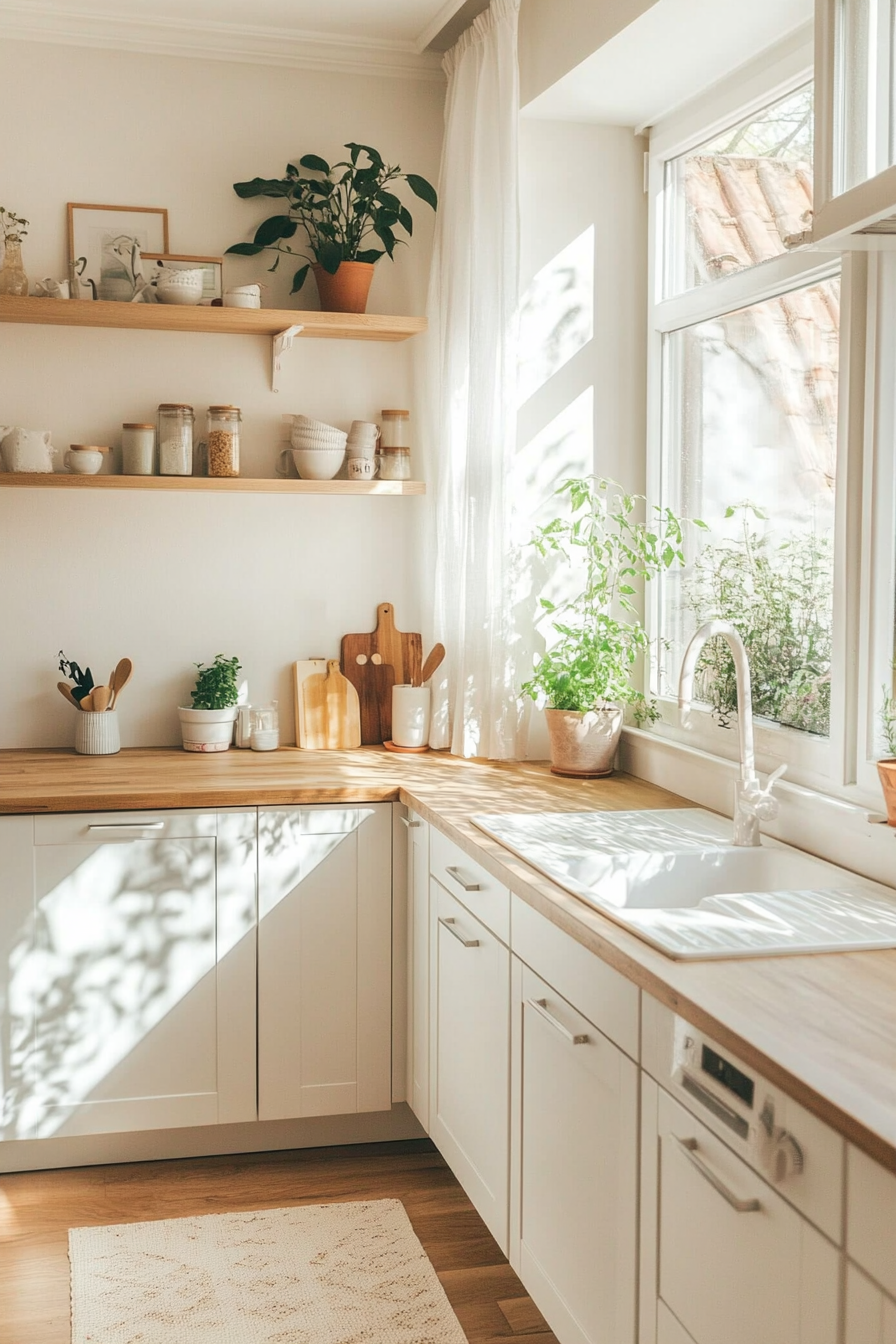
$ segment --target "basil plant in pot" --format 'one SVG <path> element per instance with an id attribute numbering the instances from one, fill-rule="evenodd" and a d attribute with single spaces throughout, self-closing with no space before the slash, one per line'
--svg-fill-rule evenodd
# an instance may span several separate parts
<path id="1" fill-rule="evenodd" d="M 876 762 L 887 811 L 887 818 L 889 826 L 896 826 L 896 696 L 892 685 L 883 687 L 883 697 L 880 712 L 880 723 L 885 746 L 888 754 Z M 893 668 L 896 670 L 896 660 Z"/>
<path id="2" fill-rule="evenodd" d="M 218 654 L 211 665 L 195 664 L 198 670 L 191 706 L 178 708 L 184 749 L 188 751 L 208 753 L 226 751 L 231 744 L 239 697 L 238 674 L 242 669 L 237 657 L 228 658 Z"/>
<path id="3" fill-rule="evenodd" d="M 634 604 L 639 585 L 684 562 L 681 522 L 670 509 L 654 506 L 647 524 L 635 520 L 645 497 L 628 493 L 616 483 L 603 477 L 590 477 L 563 481 L 556 493 L 568 510 L 537 530 L 531 542 L 542 557 L 568 567 L 578 582 L 575 594 L 559 604 L 540 597 L 541 608 L 551 614 L 555 638 L 538 660 L 532 677 L 521 687 L 524 694 L 547 705 L 545 711 L 551 746 L 551 771 L 556 774 L 588 778 L 611 774 L 627 706 L 638 723 L 656 720 L 659 711 L 630 680 L 638 662 L 648 652 L 650 641 Z"/>
<path id="4" fill-rule="evenodd" d="M 413 234 L 413 216 L 393 190 L 403 180 L 417 197 L 436 210 L 438 194 L 426 179 L 387 164 L 375 148 L 349 142 L 350 159 L 332 165 L 315 153 L 302 156 L 298 167 L 288 163 L 283 179 L 255 179 L 234 184 L 234 191 L 243 199 L 266 197 L 280 200 L 284 209 L 259 224 L 251 243 L 237 243 L 226 250 L 231 254 L 254 256 L 269 250 L 277 254 L 269 271 L 276 271 L 283 256 L 304 262 L 293 274 L 291 293 L 299 292 L 313 269 L 323 311 L 364 313 L 375 264 L 384 254 L 393 259 L 396 247 L 404 241 L 398 231 Z M 294 249 L 289 242 L 301 227 L 307 237 L 308 254 Z"/>

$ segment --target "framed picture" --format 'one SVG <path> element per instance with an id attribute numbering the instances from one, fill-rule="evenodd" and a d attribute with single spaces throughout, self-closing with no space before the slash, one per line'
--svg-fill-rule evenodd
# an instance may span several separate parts
<path id="1" fill-rule="evenodd" d="M 166 254 L 169 248 L 167 209 L 152 207 L 136 207 L 67 203 L 69 258 L 83 286 L 92 290 L 92 297 L 103 300 L 130 302 L 140 286 L 141 253 Z"/>
<path id="2" fill-rule="evenodd" d="M 148 252 L 142 252 L 144 278 L 151 284 L 159 268 L 163 266 L 171 270 L 200 269 L 203 271 L 203 289 L 201 303 L 207 305 L 216 299 L 220 300 L 223 295 L 223 259 L 219 257 L 194 256 Z"/>

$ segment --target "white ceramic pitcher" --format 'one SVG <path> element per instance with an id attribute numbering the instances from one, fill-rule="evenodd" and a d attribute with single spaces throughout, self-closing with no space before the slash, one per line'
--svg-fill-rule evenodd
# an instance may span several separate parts
<path id="1" fill-rule="evenodd" d="M 52 473 L 54 469 L 54 461 L 57 451 L 51 444 L 51 430 L 31 430 L 21 427 L 14 427 L 6 432 L 0 443 L 0 457 L 7 472 L 22 473 Z"/>

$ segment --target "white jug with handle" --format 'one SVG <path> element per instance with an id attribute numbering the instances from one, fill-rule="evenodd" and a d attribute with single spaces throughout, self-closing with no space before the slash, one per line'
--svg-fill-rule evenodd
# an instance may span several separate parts
<path id="1" fill-rule="evenodd" d="M 54 460 L 57 450 L 51 445 L 51 430 L 31 430 L 20 427 L 14 427 L 6 432 L 0 443 L 0 457 L 7 472 L 18 473 L 52 473 L 54 469 Z"/>

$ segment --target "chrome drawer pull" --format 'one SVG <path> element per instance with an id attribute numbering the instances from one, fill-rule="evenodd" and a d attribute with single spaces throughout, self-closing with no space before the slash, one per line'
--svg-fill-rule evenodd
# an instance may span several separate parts
<path id="1" fill-rule="evenodd" d="M 160 820 L 152 822 L 127 822 L 96 824 L 88 824 L 88 831 L 116 831 L 124 829 L 155 830 L 159 830 L 164 829 L 165 822 Z"/>
<path id="2" fill-rule="evenodd" d="M 733 1193 L 724 1183 L 702 1160 L 698 1154 L 698 1141 L 694 1138 L 683 1139 L 673 1136 L 682 1153 L 700 1174 L 729 1204 L 738 1214 L 759 1211 L 761 1206 L 757 1198 L 742 1199 Z"/>
<path id="3" fill-rule="evenodd" d="M 581 1045 L 589 1042 L 589 1037 L 586 1033 L 574 1034 L 547 1010 L 547 1001 L 543 999 L 528 999 L 526 1004 L 552 1026 L 567 1040 L 573 1045 Z"/>
<path id="4" fill-rule="evenodd" d="M 461 887 L 466 892 L 473 892 L 481 890 L 479 883 L 469 883 L 464 880 L 456 866 L 446 866 L 445 870 Z"/>
<path id="5" fill-rule="evenodd" d="M 402 816 L 400 819 L 405 826 L 409 829 L 419 827 L 421 823 L 418 821 L 411 821 L 406 817 Z"/>
<path id="6" fill-rule="evenodd" d="M 439 917 L 439 924 L 446 928 L 465 948 L 472 948 L 477 947 L 481 944 L 478 939 L 466 939 L 457 929 L 453 918 L 447 918 Z"/>

